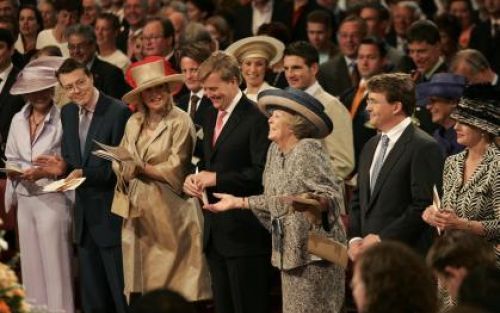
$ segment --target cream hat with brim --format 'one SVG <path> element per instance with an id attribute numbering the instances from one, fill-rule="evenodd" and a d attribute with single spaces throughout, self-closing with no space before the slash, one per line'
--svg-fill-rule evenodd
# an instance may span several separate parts
<path id="1" fill-rule="evenodd" d="M 248 58 L 263 58 L 267 60 L 270 67 L 282 59 L 285 46 L 281 41 L 269 36 L 254 36 L 252 37 L 248 37 L 237 41 L 230 45 L 224 52 L 235 57 L 239 63 Z"/>
<path id="2" fill-rule="evenodd" d="M 56 77 L 56 72 L 65 60 L 64 58 L 55 56 L 43 56 L 28 63 L 18 75 L 15 82 L 10 89 L 10 93 L 13 95 L 21 95 L 41 91 L 58 85 L 58 81 Z"/>
<path id="3" fill-rule="evenodd" d="M 131 70 L 131 75 L 136 84 L 137 87 L 124 95 L 121 99 L 126 103 L 135 103 L 142 102 L 140 98 L 140 93 L 146 89 L 165 84 L 169 84 L 171 92 L 184 83 L 184 75 L 180 74 L 166 75 L 165 73 L 164 60 L 158 60 L 156 61 L 143 64 L 136 67 Z"/>

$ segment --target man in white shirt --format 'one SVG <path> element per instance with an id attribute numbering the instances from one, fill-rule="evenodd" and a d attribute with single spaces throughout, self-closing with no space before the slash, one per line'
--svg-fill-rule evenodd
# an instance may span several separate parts
<path id="1" fill-rule="evenodd" d="M 349 254 L 353 262 L 370 246 L 383 240 L 396 240 L 405 243 L 423 253 L 430 247 L 432 234 L 431 229 L 423 222 L 421 215 L 425 208 L 432 203 L 432 189 L 435 184 L 439 190 L 442 181 L 443 157 L 438 144 L 432 137 L 413 125 L 410 117 L 415 109 L 415 85 L 408 74 L 383 74 L 372 77 L 367 83 L 368 93 L 367 109 L 370 115 L 370 122 L 380 133 L 368 141 L 361 154 L 358 175 L 358 187 L 355 191 L 350 206 L 350 220 L 348 233 L 350 238 Z"/>

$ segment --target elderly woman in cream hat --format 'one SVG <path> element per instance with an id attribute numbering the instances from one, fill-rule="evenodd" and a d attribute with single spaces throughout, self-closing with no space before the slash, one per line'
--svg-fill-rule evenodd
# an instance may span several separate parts
<path id="1" fill-rule="evenodd" d="M 11 94 L 23 95 L 27 104 L 13 118 L 5 151 L 8 177 L 6 196 L 6 210 L 17 204 L 22 277 L 27 299 L 37 306 L 46 306 L 52 311 L 74 312 L 71 267 L 71 211 L 70 202 L 63 192 L 45 193 L 42 188 L 56 179 L 44 169 L 33 164 L 33 160 L 40 155 L 61 155 L 62 128 L 59 109 L 54 105 L 54 87 L 58 84 L 55 72 L 64 60 L 59 57 L 42 57 L 29 63 L 20 73 L 11 89 Z"/>
<path id="2" fill-rule="evenodd" d="M 247 88 L 242 92 L 251 100 L 257 103 L 257 96 L 261 91 L 273 88 L 265 80 L 266 70 L 281 60 L 283 56 L 284 46 L 282 42 L 272 37 L 266 36 L 255 36 L 242 39 L 230 45 L 224 52 L 235 57 L 238 61 L 241 67 L 241 71 Z"/>
<path id="3" fill-rule="evenodd" d="M 335 180 L 328 154 L 319 139 L 324 138 L 332 131 L 333 125 L 320 102 L 305 92 L 295 89 L 280 90 L 280 89 L 262 91 L 258 98 L 258 106 L 269 118 L 269 132 L 268 137 L 272 142 L 268 151 L 265 169 L 263 174 L 264 194 L 243 198 L 225 194 L 213 194 L 221 200 L 216 204 L 205 205 L 205 209 L 217 212 L 238 208 L 250 209 L 271 232 L 272 238 L 272 264 L 281 270 L 283 305 L 283 313 L 340 312 L 343 304 L 345 275 L 342 267 L 313 255 L 308 249 L 308 241 L 310 236 L 328 237 L 344 244 L 346 240 L 345 231 L 338 218 L 343 197 L 339 182 Z M 308 207 L 307 202 L 316 199 L 317 206 Z M 316 207 L 316 216 L 310 214 L 314 211 Z"/>
<path id="4" fill-rule="evenodd" d="M 182 186 L 189 167 L 195 143 L 195 131 L 190 116 L 173 104 L 172 92 L 184 83 L 184 74 L 166 74 L 164 60 L 152 58 L 131 69 L 131 75 L 136 87 L 122 98 L 124 102 L 137 104 L 138 111 L 130 117 L 120 146 L 128 150 L 134 161 L 114 163 L 113 167 L 118 179 L 118 183 L 113 206 L 113 212 L 123 217 L 122 240 L 125 292 L 128 297 L 132 293 L 144 293 L 153 289 L 164 288 L 178 292 L 191 301 L 208 299 L 210 295 L 209 279 L 202 253 L 201 240 L 201 212 L 182 196 Z M 128 205 L 117 206 L 120 193 L 125 196 Z"/>

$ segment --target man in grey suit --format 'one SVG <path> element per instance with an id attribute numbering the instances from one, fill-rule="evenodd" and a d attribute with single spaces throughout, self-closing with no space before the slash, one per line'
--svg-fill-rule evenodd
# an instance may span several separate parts
<path id="1" fill-rule="evenodd" d="M 330 118 L 335 126 L 334 131 L 323 140 L 330 156 L 335 174 L 340 178 L 344 179 L 351 173 L 354 168 L 354 155 L 352 125 L 350 116 L 347 110 L 337 98 L 324 91 L 316 79 L 316 75 L 318 72 L 319 56 L 317 50 L 310 44 L 304 41 L 300 41 L 291 44 L 284 50 L 284 70 L 286 78 L 290 87 L 303 90 L 313 96 L 321 102 L 325 108 L 325 112 Z"/>
<path id="2" fill-rule="evenodd" d="M 357 16 L 352 15 L 347 17 L 341 22 L 337 36 L 337 40 L 339 44 L 340 53 L 320 66 L 319 71 L 318 80 L 321 86 L 329 93 L 338 97 L 345 91 L 359 83 L 359 74 L 356 68 L 357 51 L 362 39 L 367 34 L 367 27 L 364 20 Z"/>
<path id="3" fill-rule="evenodd" d="M 431 244 L 431 229 L 423 222 L 421 215 L 425 208 L 432 203 L 432 189 L 435 184 L 440 189 L 442 179 L 443 157 L 438 144 L 432 137 L 413 125 L 410 117 L 415 109 L 415 84 L 408 74 L 383 74 L 372 77 L 367 84 L 368 92 L 367 109 L 370 115 L 370 122 L 380 133 L 368 141 L 361 153 L 358 175 L 358 186 L 354 193 L 350 206 L 350 220 L 348 233 L 350 238 L 349 255 L 355 261 L 366 248 L 383 240 L 395 240 L 403 242 L 421 252 L 425 252 Z"/>

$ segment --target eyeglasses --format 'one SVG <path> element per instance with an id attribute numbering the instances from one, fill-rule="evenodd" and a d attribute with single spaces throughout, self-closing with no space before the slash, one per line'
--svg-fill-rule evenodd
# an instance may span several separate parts
<path id="1" fill-rule="evenodd" d="M 86 86 L 88 79 L 86 78 L 82 78 L 78 80 L 73 84 L 62 86 L 62 87 L 67 93 L 71 93 L 76 91 L 77 90 L 82 90 Z"/>
<path id="2" fill-rule="evenodd" d="M 150 41 L 155 41 L 160 39 L 164 37 L 163 35 L 154 35 L 152 36 L 142 36 L 141 40 L 145 42 Z"/>
<path id="3" fill-rule="evenodd" d="M 82 51 L 86 49 L 89 45 L 91 43 L 87 42 L 81 42 L 83 43 L 75 44 L 68 44 L 68 50 L 72 51 L 76 51 L 77 50 Z"/>

